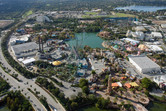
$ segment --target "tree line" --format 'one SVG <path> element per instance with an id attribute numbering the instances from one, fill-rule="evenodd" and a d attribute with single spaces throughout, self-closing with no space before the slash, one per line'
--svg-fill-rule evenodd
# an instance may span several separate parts
<path id="1" fill-rule="evenodd" d="M 36 82 L 40 84 L 41 86 L 45 88 L 53 94 L 60 102 L 65 108 L 68 111 L 76 111 L 82 107 L 91 105 L 95 105 L 96 107 L 100 109 L 104 109 L 108 108 L 108 104 L 111 102 L 108 100 L 103 99 L 105 98 L 99 97 L 99 98 L 97 97 L 93 94 L 89 94 L 89 90 L 87 89 L 88 85 L 87 80 L 83 79 L 81 81 L 79 85 L 81 88 L 82 86 L 83 93 L 79 93 L 78 96 L 74 96 L 74 94 L 71 98 L 71 99 L 65 97 L 64 93 L 60 92 L 60 89 L 55 87 L 53 83 L 48 81 L 46 78 L 37 78 Z"/>
<path id="2" fill-rule="evenodd" d="M 16 92 L 10 91 L 12 92 L 9 92 L 7 97 L 3 100 L 7 105 L 8 108 L 12 111 L 34 111 L 34 110 L 28 100 L 22 95 L 20 91 L 14 91 Z"/>
<path id="3" fill-rule="evenodd" d="M 7 91 L 10 87 L 10 85 L 4 80 L 0 77 L 0 94 Z"/>

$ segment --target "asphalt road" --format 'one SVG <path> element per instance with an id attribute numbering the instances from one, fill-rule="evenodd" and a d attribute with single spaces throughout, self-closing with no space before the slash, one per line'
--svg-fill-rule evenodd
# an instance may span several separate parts
<path id="1" fill-rule="evenodd" d="M 11 76 L 5 72 L 4 71 L 0 66 L 0 72 L 1 72 L 0 76 L 5 80 L 11 85 L 12 85 L 12 86 L 10 90 L 15 90 L 13 91 L 18 90 L 20 90 L 23 95 L 27 98 L 35 110 L 38 111 L 46 111 L 45 107 L 43 107 L 43 106 L 37 98 L 29 91 L 28 92 L 27 88 L 23 85 L 24 84 L 19 82 Z M 31 98 L 28 99 L 28 98 L 29 96 Z"/>
<path id="2" fill-rule="evenodd" d="M 52 106 L 54 108 L 58 110 L 56 111 L 64 111 L 63 106 L 62 108 L 61 104 L 57 103 L 48 93 L 36 84 L 35 83 L 35 79 L 28 79 L 23 76 L 13 69 L 8 63 L 4 57 L 1 49 L 1 45 L 0 48 L 0 61 L 4 64 L 2 65 L 11 70 L 10 73 L 11 74 L 16 73 L 14 74 L 18 74 L 18 78 L 17 76 L 18 79 L 23 81 L 24 82 L 19 82 L 7 74 L 1 69 L 2 70 L 4 75 L 6 76 L 4 77 L 8 77 L 9 80 L 7 81 L 13 86 L 17 86 L 15 87 L 21 86 L 19 87 L 21 88 L 17 89 L 21 91 L 23 89 L 27 92 L 24 92 L 32 96 L 29 97 L 33 99 L 31 100 L 34 101 L 33 104 L 33 106 L 37 106 L 36 107 L 41 109 L 42 108 L 37 101 L 37 100 L 34 99 L 34 95 L 27 90 L 27 88 L 30 88 L 31 90 L 40 92 L 39 96 L 44 95 L 42 96 L 46 97 L 48 104 Z M 0 44 L 1 42 L 1 37 L 0 39 Z M 44 111 L 44 109 L 41 110 Z M 29 101 L 31 102 L 30 99 Z M 37 105 L 34 105 L 35 104 Z"/>

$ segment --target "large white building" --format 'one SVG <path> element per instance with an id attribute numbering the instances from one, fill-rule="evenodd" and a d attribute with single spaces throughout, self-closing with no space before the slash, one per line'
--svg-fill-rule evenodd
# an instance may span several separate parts
<path id="1" fill-rule="evenodd" d="M 20 44 L 12 46 L 11 45 L 11 49 L 16 58 L 30 57 L 35 56 L 38 51 L 38 44 L 37 44 L 34 42 L 27 42 L 29 43 Z"/>
<path id="2" fill-rule="evenodd" d="M 42 23 L 46 22 L 50 22 L 51 20 L 46 16 L 40 15 L 42 16 L 37 16 L 36 19 L 37 22 Z"/>
<path id="3" fill-rule="evenodd" d="M 127 37 L 133 37 L 138 40 L 144 40 L 145 36 L 145 35 L 143 32 L 139 31 L 133 32 L 129 30 L 128 30 L 126 34 Z"/>
<path id="4" fill-rule="evenodd" d="M 27 42 L 29 39 L 31 35 L 29 34 L 25 34 L 27 35 L 15 36 L 13 35 L 10 39 L 9 43 L 11 44 L 9 45 L 14 45 L 18 43 L 18 44 Z"/>
<path id="5" fill-rule="evenodd" d="M 158 53 L 162 53 L 163 51 L 164 50 L 157 45 L 146 45 L 149 49 L 149 50 L 157 53 L 158 51 Z"/>
<path id="6" fill-rule="evenodd" d="M 166 24 L 161 24 L 161 28 L 166 29 Z"/>
<path id="7" fill-rule="evenodd" d="M 153 78 L 154 82 L 155 82 L 159 85 L 161 83 L 166 83 L 166 75 L 161 75 L 163 76 L 157 76 Z"/>
<path id="8" fill-rule="evenodd" d="M 151 35 L 154 39 L 155 38 L 161 39 L 162 38 L 162 34 L 159 32 L 152 32 Z"/>
<path id="9" fill-rule="evenodd" d="M 131 64 L 141 73 L 160 73 L 160 66 L 154 62 L 149 58 L 146 56 L 130 56 L 128 57 Z"/>
<path id="10" fill-rule="evenodd" d="M 132 32 L 132 36 L 137 39 L 140 40 L 144 40 L 144 36 L 145 37 L 144 33 L 140 31 L 135 31 L 137 32 Z"/>

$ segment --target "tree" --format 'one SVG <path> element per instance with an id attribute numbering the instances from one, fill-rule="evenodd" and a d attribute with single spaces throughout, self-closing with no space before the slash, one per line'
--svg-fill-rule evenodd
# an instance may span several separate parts
<path id="1" fill-rule="evenodd" d="M 91 72 L 93 76 L 96 74 L 95 70 L 92 70 Z"/>
<path id="2" fill-rule="evenodd" d="M 81 88 L 85 86 L 88 86 L 88 80 L 87 80 L 83 78 L 81 80 L 80 78 L 79 85 Z"/>
<path id="3" fill-rule="evenodd" d="M 141 81 L 141 83 L 142 87 L 148 89 L 146 90 L 151 90 L 153 86 L 153 82 L 149 79 L 147 78 L 143 78 Z"/>
<path id="4" fill-rule="evenodd" d="M 71 103 L 71 107 L 74 111 L 78 106 L 78 103 L 74 102 Z"/>
<path id="5" fill-rule="evenodd" d="M 110 100 L 109 99 L 105 100 L 104 98 L 99 98 L 95 106 L 100 109 L 105 109 L 107 107 L 110 102 Z"/>
<path id="6" fill-rule="evenodd" d="M 89 88 L 86 86 L 82 87 L 83 94 L 84 93 L 88 94 L 89 92 Z"/>
<path id="7" fill-rule="evenodd" d="M 89 93 L 88 98 L 93 102 L 94 102 L 98 99 L 94 96 L 96 95 L 90 94 Z"/>

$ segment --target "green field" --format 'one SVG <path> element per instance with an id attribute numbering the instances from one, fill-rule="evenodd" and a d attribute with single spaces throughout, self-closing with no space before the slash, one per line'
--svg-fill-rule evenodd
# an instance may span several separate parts
<path id="1" fill-rule="evenodd" d="M 49 5 L 51 4 L 46 4 L 47 7 L 51 6 Z"/>
<path id="2" fill-rule="evenodd" d="M 122 13 L 115 13 L 115 15 L 110 15 L 110 17 L 135 17 L 135 15 L 128 14 Z"/>
<path id="3" fill-rule="evenodd" d="M 110 18 L 117 17 L 135 17 L 135 15 L 128 14 L 122 13 L 116 13 L 112 15 L 100 16 L 96 14 L 98 13 L 94 12 L 86 12 L 83 16 L 82 14 L 82 18 L 97 18 L 106 17 Z"/>
<path id="4" fill-rule="evenodd" d="M 97 15 L 99 13 L 95 12 L 85 12 L 85 15 Z"/>
<path id="5" fill-rule="evenodd" d="M 31 10 L 27 11 L 23 16 L 24 18 L 32 14 L 34 12 Z"/>

